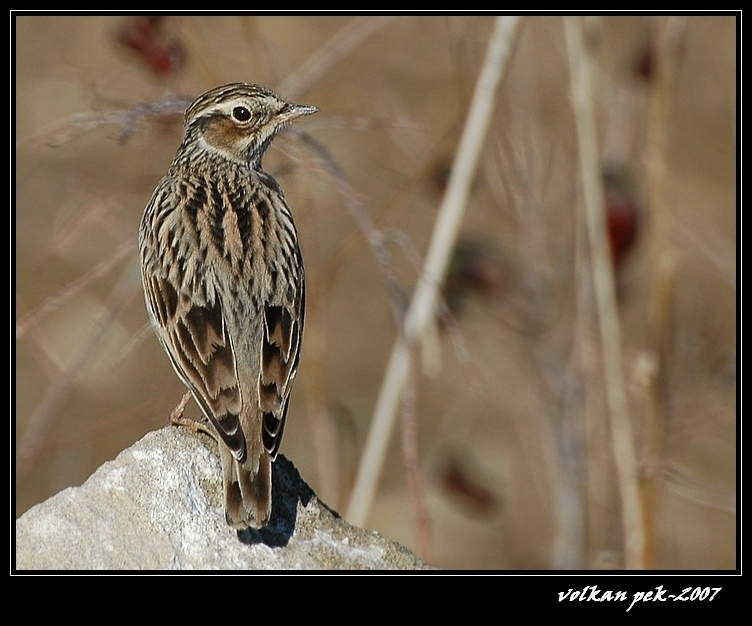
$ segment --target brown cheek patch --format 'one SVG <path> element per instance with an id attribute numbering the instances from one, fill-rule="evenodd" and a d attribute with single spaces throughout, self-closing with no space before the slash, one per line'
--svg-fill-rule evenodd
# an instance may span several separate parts
<path id="1" fill-rule="evenodd" d="M 207 142 L 212 146 L 218 149 L 231 153 L 235 150 L 238 140 L 240 132 L 232 121 L 224 117 L 215 117 L 209 120 L 204 132 L 204 136 Z"/>

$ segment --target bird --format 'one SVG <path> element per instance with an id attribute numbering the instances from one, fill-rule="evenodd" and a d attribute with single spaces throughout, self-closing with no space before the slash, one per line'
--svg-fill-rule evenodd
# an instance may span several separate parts
<path id="1" fill-rule="evenodd" d="M 189 390 L 173 416 L 173 423 L 186 425 L 181 411 L 192 396 L 206 418 L 192 422 L 217 440 L 222 471 L 225 517 L 229 526 L 240 531 L 248 528 L 261 529 L 269 523 L 272 507 L 272 463 L 277 457 L 284 429 L 292 385 L 299 365 L 305 310 L 305 282 L 304 267 L 293 216 L 279 184 L 262 166 L 262 157 L 280 130 L 297 119 L 318 112 L 318 107 L 290 103 L 266 87 L 249 83 L 231 83 L 204 92 L 184 112 L 184 137 L 166 174 L 156 187 L 144 211 L 139 230 L 139 253 L 146 306 L 153 328 L 178 377 Z"/>

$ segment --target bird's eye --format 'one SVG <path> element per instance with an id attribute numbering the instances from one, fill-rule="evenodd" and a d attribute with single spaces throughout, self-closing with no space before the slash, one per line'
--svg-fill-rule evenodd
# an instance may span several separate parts
<path id="1" fill-rule="evenodd" d="M 248 108 L 242 106 L 238 106 L 233 109 L 232 113 L 234 118 L 239 121 L 242 122 L 248 121 L 251 117 L 251 113 Z"/>

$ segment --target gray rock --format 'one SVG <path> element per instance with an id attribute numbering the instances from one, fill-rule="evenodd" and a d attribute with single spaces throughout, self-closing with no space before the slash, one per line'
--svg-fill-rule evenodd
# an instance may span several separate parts
<path id="1" fill-rule="evenodd" d="M 21 569 L 137 570 L 200 569 L 278 569 L 309 570 L 425 569 L 429 568 L 407 549 L 381 535 L 351 526 L 318 499 L 290 461 L 280 455 L 274 466 L 273 487 L 274 505 L 271 521 L 264 530 L 233 531 L 225 522 L 221 493 L 220 467 L 215 444 L 207 437 L 170 427 L 150 433 L 112 461 L 101 466 L 82 486 L 67 489 L 27 511 L 16 522 L 16 568 Z"/>

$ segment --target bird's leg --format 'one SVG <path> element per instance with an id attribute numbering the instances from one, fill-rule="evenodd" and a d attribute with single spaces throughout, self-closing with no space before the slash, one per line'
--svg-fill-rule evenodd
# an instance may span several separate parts
<path id="1" fill-rule="evenodd" d="M 191 397 L 191 393 L 187 391 L 170 414 L 170 423 L 173 425 L 182 425 L 187 427 L 190 425 L 185 422 L 191 422 L 195 421 L 183 417 L 184 410 Z"/>
<path id="2" fill-rule="evenodd" d="M 203 416 L 198 420 L 184 416 L 184 410 L 191 398 L 191 392 L 186 392 L 180 401 L 173 410 L 170 415 L 170 424 L 174 426 L 182 426 L 189 429 L 192 433 L 201 432 L 208 435 L 214 439 L 218 439 L 212 426 L 206 420 Z"/>

